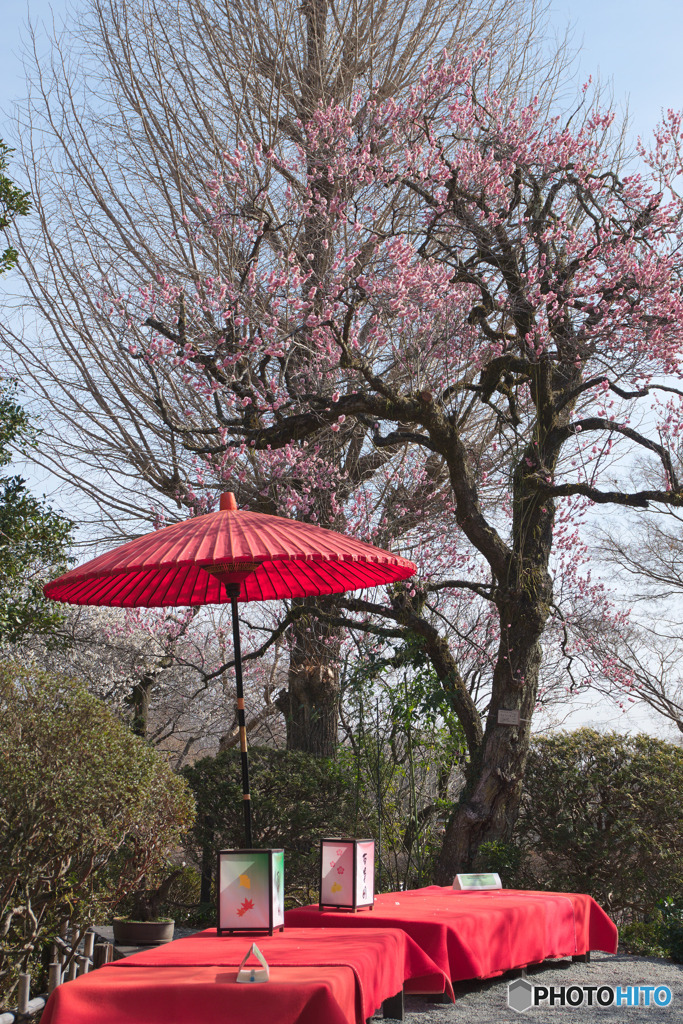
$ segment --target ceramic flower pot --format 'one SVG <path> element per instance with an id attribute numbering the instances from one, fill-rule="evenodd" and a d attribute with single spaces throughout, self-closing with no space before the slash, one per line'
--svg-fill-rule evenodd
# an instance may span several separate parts
<path id="1" fill-rule="evenodd" d="M 157 945 L 172 941 L 174 933 L 174 921 L 132 921 L 122 918 L 115 918 L 113 923 L 114 941 L 116 945 L 123 946 Z"/>

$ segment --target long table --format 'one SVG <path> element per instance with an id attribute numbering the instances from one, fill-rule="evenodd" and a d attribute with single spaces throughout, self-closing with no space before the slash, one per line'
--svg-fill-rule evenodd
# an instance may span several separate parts
<path id="1" fill-rule="evenodd" d="M 357 928 L 395 927 L 409 935 L 441 970 L 453 981 L 488 978 L 553 957 L 580 956 L 594 950 L 616 953 L 618 938 L 616 926 L 592 898 L 584 894 L 507 890 L 471 892 L 456 891 L 448 887 L 429 886 L 421 889 L 377 895 L 373 908 L 352 913 L 341 910 L 319 909 L 317 905 L 293 909 L 285 913 L 285 926 Z M 418 982 L 409 979 L 404 987 L 406 992 L 420 990 Z"/>
<path id="2" fill-rule="evenodd" d="M 273 935 L 217 936 L 215 928 L 128 957 L 56 988 L 48 1001 L 40 1024 L 166 1024 L 170 1021 L 201 1024 L 321 1024 L 362 1024 L 384 1003 L 401 993 L 406 979 L 427 979 L 432 991 L 454 995 L 450 981 L 413 939 L 400 929 L 315 929 L 291 927 Z M 254 941 L 270 964 L 270 981 L 251 985 L 236 983 L 237 967 Z"/>

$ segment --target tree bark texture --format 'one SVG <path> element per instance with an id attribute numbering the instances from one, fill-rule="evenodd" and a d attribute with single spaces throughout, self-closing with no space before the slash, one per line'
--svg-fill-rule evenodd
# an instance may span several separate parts
<path id="1" fill-rule="evenodd" d="M 287 749 L 302 751 L 322 757 L 334 757 L 337 749 L 340 691 L 338 655 L 341 634 L 338 628 L 320 624 L 311 614 L 293 623 L 294 639 L 290 659 L 287 691 L 278 701 L 286 722 Z M 314 614 L 314 603 L 308 600 L 311 605 Z"/>
<path id="2" fill-rule="evenodd" d="M 513 472 L 511 542 L 503 546 L 498 537 L 487 537 L 476 517 L 476 502 L 472 502 L 467 475 L 463 475 L 457 443 L 450 461 L 451 479 L 460 500 L 456 515 L 466 533 L 487 557 L 496 582 L 491 596 L 499 615 L 500 638 L 492 681 L 491 701 L 481 744 L 470 744 L 465 786 L 447 829 L 436 867 L 437 882 L 449 885 L 456 873 L 471 870 L 482 841 L 510 840 L 518 812 L 529 745 L 531 720 L 536 702 L 542 657 L 541 638 L 549 618 L 553 601 L 553 584 L 549 570 L 556 506 L 552 496 L 541 496 L 535 486 L 536 475 L 554 476 L 561 449 L 560 436 L 568 423 L 575 403 L 569 400 L 558 413 L 552 400 L 562 385 L 568 390 L 578 387 L 582 375 L 575 365 L 552 369 L 544 362 L 535 371 L 531 388 L 538 415 L 535 430 Z M 499 724 L 498 712 L 502 710 L 519 711 L 520 726 Z"/>
<path id="3" fill-rule="evenodd" d="M 436 882 L 448 886 L 456 873 L 473 870 L 480 844 L 484 841 L 509 840 L 518 813 L 530 736 L 530 724 L 536 697 L 541 659 L 540 635 L 527 628 L 526 635 L 522 635 L 521 615 L 508 612 L 510 627 L 506 632 L 508 637 L 515 635 L 516 667 L 523 671 L 523 682 L 515 682 L 514 673 L 508 672 L 499 659 L 495 672 L 492 703 L 481 745 L 471 751 L 466 771 L 465 787 L 447 828 L 436 867 Z M 521 722 L 519 726 L 498 724 L 498 710 L 519 710 Z"/>
<path id="4" fill-rule="evenodd" d="M 151 693 L 155 680 L 153 676 L 145 673 L 133 687 L 128 702 L 133 712 L 131 727 L 133 733 L 145 739 L 148 735 Z"/>

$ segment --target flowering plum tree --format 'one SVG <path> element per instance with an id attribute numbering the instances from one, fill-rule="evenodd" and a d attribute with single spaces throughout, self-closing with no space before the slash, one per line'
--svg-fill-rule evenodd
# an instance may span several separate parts
<path id="1" fill-rule="evenodd" d="M 415 479 L 432 483 L 431 497 L 402 539 L 427 551 L 418 583 L 397 588 L 383 601 L 345 598 L 340 606 L 363 615 L 379 615 L 421 642 L 460 720 L 470 749 L 466 785 L 448 827 L 438 868 L 441 881 L 473 862 L 479 842 L 509 835 L 517 810 L 541 665 L 541 641 L 554 607 L 553 573 L 579 543 L 572 521 L 589 505 L 681 506 L 683 491 L 667 448 L 666 432 L 679 430 L 682 393 L 671 380 L 679 372 L 683 338 L 680 241 L 683 205 L 668 187 L 679 171 L 677 128 L 662 136 L 652 157 L 658 178 L 618 174 L 609 155 L 611 115 L 590 104 L 584 89 L 582 118 L 547 118 L 535 102 L 520 108 L 483 87 L 487 55 L 477 52 L 430 67 L 403 100 L 361 94 L 351 103 L 321 106 L 301 128 L 302 144 L 283 153 L 244 144 L 225 154 L 198 216 L 185 224 L 187 239 L 217 237 L 229 256 L 218 273 L 184 279 L 160 272 L 142 293 L 114 297 L 135 355 L 163 375 L 171 372 L 213 409 L 213 427 L 158 402 L 184 444 L 216 471 L 239 475 L 240 462 L 257 458 L 275 468 L 285 459 L 309 463 L 312 487 L 326 488 L 331 511 L 339 497 L 335 479 L 321 475 L 316 462 L 330 438 L 391 455 L 374 469 L 388 478 L 400 458 Z M 430 592 L 466 589 L 489 604 L 498 626 L 487 718 L 483 721 L 460 673 L 456 653 L 425 606 Z M 626 456 L 636 452 L 651 460 L 655 482 L 638 490 L 629 486 Z M 293 185 L 304 161 L 309 183 L 303 198 Z M 500 710 L 518 712 L 519 725 L 499 724 Z M 575 591 L 588 591 L 588 574 L 573 573 Z M 316 225 L 316 238 L 306 232 L 307 219 Z"/>
<path id="2" fill-rule="evenodd" d="M 537 88 L 551 97 L 568 58 L 563 44 L 547 47 L 542 28 L 549 0 L 358 0 L 351 4 L 328 0 L 181 0 L 171 12 L 161 0 L 87 0 L 73 30 L 55 37 L 49 62 L 42 44 L 36 45 L 31 97 L 24 118 L 24 170 L 35 198 L 36 219 L 18 243 L 26 288 L 18 303 L 36 314 L 35 330 L 2 330 L 49 426 L 39 456 L 55 474 L 86 497 L 100 535 L 126 540 L 159 505 L 170 517 L 211 508 L 211 491 L 221 486 L 237 491 L 239 504 L 354 529 L 363 520 L 363 506 L 386 500 L 388 511 L 409 504 L 405 484 L 414 491 L 414 508 L 424 507 L 425 491 L 442 473 L 435 457 L 424 482 L 404 474 L 400 486 L 364 496 L 361 489 L 383 464 L 395 463 L 394 450 L 366 444 L 370 423 L 316 438 L 317 456 L 293 443 L 263 461 L 258 453 L 242 458 L 233 477 L 229 460 L 213 477 L 187 447 L 175 424 L 210 430 L 221 424 L 222 410 L 207 402 L 171 368 L 139 358 L 98 286 L 104 278 L 113 296 L 137 289 L 153 268 L 175 280 L 221 279 L 233 258 L 229 234 L 194 231 L 191 224 L 203 219 L 204 182 L 236 139 L 287 156 L 301 150 L 285 181 L 251 197 L 264 216 L 288 186 L 301 200 L 317 158 L 301 129 L 320 105 L 349 102 L 358 88 L 397 98 L 405 93 L 429 59 L 444 48 L 483 40 L 498 53 L 487 74 L 509 96 Z M 287 721 L 287 745 L 322 754 L 334 754 L 338 733 L 340 630 L 316 619 L 314 605 L 292 609 L 289 680 L 279 702 Z M 314 258 L 308 269 L 324 277 L 329 217 L 288 205 L 299 226 L 289 225 L 287 244 Z M 392 190 L 376 189 L 377 216 L 384 208 L 397 229 L 399 212 Z M 270 231 L 261 241 L 282 247 L 282 231 Z M 291 378 L 302 347 L 296 344 L 288 357 Z M 360 183 L 346 178 L 346 201 Z"/>

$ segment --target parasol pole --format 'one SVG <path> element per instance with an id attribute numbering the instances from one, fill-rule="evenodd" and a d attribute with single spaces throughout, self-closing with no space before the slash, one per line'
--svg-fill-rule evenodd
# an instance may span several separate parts
<path id="1" fill-rule="evenodd" d="M 240 584 L 227 584 L 226 588 L 230 597 L 232 616 L 234 651 L 238 722 L 241 758 L 245 843 L 247 849 L 253 849 L 249 776 L 248 754 L 241 656 L 240 634 L 237 599 L 240 592 Z"/>

